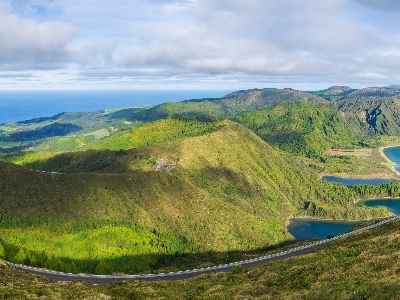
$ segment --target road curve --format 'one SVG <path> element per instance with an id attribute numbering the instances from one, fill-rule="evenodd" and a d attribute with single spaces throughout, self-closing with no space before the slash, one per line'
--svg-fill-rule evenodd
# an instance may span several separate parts
<path id="1" fill-rule="evenodd" d="M 45 276 L 55 281 L 81 281 L 93 284 L 105 284 L 129 280 L 155 281 L 160 280 L 182 280 L 191 278 L 203 274 L 210 274 L 220 272 L 229 272 L 236 266 L 240 265 L 246 268 L 257 266 L 265 263 L 269 261 L 281 260 L 286 258 L 298 256 L 317 250 L 325 244 L 357 234 L 380 226 L 393 221 L 400 219 L 400 216 L 395 216 L 374 224 L 343 234 L 330 238 L 308 244 L 277 253 L 256 258 L 222 265 L 190 270 L 166 273 L 135 275 L 123 275 L 119 276 L 107 275 L 76 274 L 59 272 L 50 270 L 37 268 L 7 262 L 5 263 L 17 270 L 28 272 L 39 275 Z"/>

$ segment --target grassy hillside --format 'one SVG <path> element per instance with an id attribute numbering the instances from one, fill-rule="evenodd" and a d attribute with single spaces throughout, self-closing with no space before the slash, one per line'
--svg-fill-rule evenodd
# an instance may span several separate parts
<path id="1" fill-rule="evenodd" d="M 63 299 L 163 299 L 301 299 L 397 299 L 400 292 L 399 274 L 400 263 L 398 258 L 400 254 L 399 241 L 400 221 L 371 231 L 354 236 L 345 240 L 336 242 L 316 252 L 301 257 L 288 259 L 278 262 L 271 262 L 259 267 L 248 270 L 238 268 L 227 274 L 204 275 L 188 280 L 176 282 L 129 282 L 100 286 L 93 286 L 77 282 L 60 284 L 41 277 L 16 271 L 5 265 L 0 263 L 0 295 L 7 299 L 36 298 L 41 297 Z"/>
<path id="2" fill-rule="evenodd" d="M 297 155 L 301 155 L 311 157 L 319 157 L 326 149 L 354 146 L 356 141 L 346 123 L 334 107 L 330 105 L 296 101 L 294 102 L 285 102 L 253 112 L 245 112 L 237 115 L 234 119 L 250 128 L 264 140 L 270 144 Z"/>
<path id="3" fill-rule="evenodd" d="M 202 116 L 197 116 L 192 118 L 188 118 L 180 116 L 173 116 L 163 120 L 157 121 L 117 133 L 107 137 L 97 140 L 93 140 L 77 147 L 73 147 L 71 150 L 80 150 L 91 149 L 84 153 L 67 153 L 51 152 L 52 147 L 40 151 L 41 148 L 37 148 L 33 151 L 11 155 L 4 157 L 5 160 L 25 166 L 31 169 L 62 172 L 97 171 L 101 170 L 105 172 L 124 172 L 129 163 L 127 162 L 119 164 L 119 168 L 109 168 L 110 165 L 114 165 L 115 158 L 123 156 L 125 152 L 120 151 L 118 156 L 113 155 L 113 152 L 107 151 L 103 151 L 101 156 L 98 152 L 90 150 L 126 150 L 173 140 L 185 137 L 193 137 L 205 134 L 216 130 L 225 125 L 213 118 Z M 132 154 L 138 159 L 137 162 L 150 162 L 154 165 L 156 160 L 149 160 L 149 155 L 144 155 L 139 152 Z M 47 145 L 47 142 L 41 146 Z M 76 165 L 83 165 L 80 167 Z"/>
<path id="4" fill-rule="evenodd" d="M 37 261 L 44 250 L 50 258 L 43 260 L 46 265 L 57 266 L 57 257 L 69 258 L 70 268 L 87 271 L 88 266 L 98 265 L 101 259 L 114 258 L 114 262 L 107 265 L 114 271 L 123 265 L 124 257 L 138 255 L 166 255 L 197 252 L 249 249 L 274 245 L 292 238 L 285 229 L 288 219 L 295 215 L 309 215 L 324 218 L 339 218 L 356 219 L 387 215 L 387 210 L 356 207 L 348 207 L 348 203 L 358 197 L 357 193 L 340 185 L 322 183 L 318 178 L 318 174 L 299 160 L 288 158 L 272 148 L 251 131 L 236 123 L 227 121 L 217 130 L 202 136 L 176 139 L 172 141 L 125 151 L 94 151 L 70 154 L 63 154 L 61 161 L 69 161 L 69 174 L 49 174 L 32 171 L 9 163 L 1 163 L 0 174 L 0 207 L 3 211 L 1 238 L 7 249 L 6 258 L 16 261 L 27 259 Z M 170 264 L 154 256 L 145 262 L 129 265 L 132 270 L 149 270 Z M 93 234 L 101 239 L 95 238 L 96 243 L 104 238 L 119 242 L 104 243 L 103 251 L 88 248 L 85 239 Z M 155 161 L 162 158 L 169 163 L 174 159 L 179 162 L 169 170 L 155 171 Z M 136 236 L 137 249 L 125 251 L 131 249 L 129 236 Z M 59 249 L 69 248 L 74 243 L 75 252 L 64 252 Z M 68 264 L 61 260 L 58 265 L 68 268 Z M 81 262 L 94 258 L 90 265 Z M 116 232 L 108 227 L 118 228 Z"/>

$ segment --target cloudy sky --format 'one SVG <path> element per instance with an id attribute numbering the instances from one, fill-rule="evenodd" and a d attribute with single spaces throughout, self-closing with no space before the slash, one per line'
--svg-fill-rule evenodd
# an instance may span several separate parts
<path id="1" fill-rule="evenodd" d="M 319 89 L 334 85 L 347 85 L 358 87 L 394 84 L 400 84 L 400 1 L 386 0 L 149 0 L 0 0 L 0 89 L 111 89 L 115 88 L 132 89 L 232 89 L 261 87 L 290 87 L 300 89 Z"/>

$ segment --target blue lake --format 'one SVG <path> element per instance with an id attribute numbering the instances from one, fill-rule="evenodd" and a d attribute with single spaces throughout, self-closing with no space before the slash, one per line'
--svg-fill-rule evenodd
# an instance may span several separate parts
<path id="1" fill-rule="evenodd" d="M 384 153 L 386 157 L 395 163 L 395 165 L 394 167 L 396 171 L 400 172 L 400 146 L 394 146 L 396 147 L 391 147 L 383 149 L 383 153 Z"/>
<path id="2" fill-rule="evenodd" d="M 378 185 L 383 183 L 387 183 L 395 181 L 399 181 L 400 180 L 390 179 L 374 178 L 368 179 L 348 178 L 339 177 L 335 176 L 323 176 L 322 179 L 326 181 L 340 183 L 347 186 L 361 184 Z"/>
<path id="3" fill-rule="evenodd" d="M 383 206 L 388 208 L 392 213 L 396 214 L 400 214 L 400 199 L 393 199 L 390 198 L 386 199 L 374 199 L 361 201 L 357 203 L 357 205 L 371 207 L 378 207 Z"/>
<path id="4" fill-rule="evenodd" d="M 296 240 L 307 240 L 312 238 L 316 238 L 325 239 L 329 235 L 334 236 L 340 234 L 354 226 L 362 223 L 365 221 L 330 221 L 310 219 L 292 219 L 288 227 L 289 233 L 293 235 Z M 388 199 L 373 199 L 361 201 L 357 203 L 357 206 L 378 207 L 383 206 L 388 208 L 388 210 L 395 214 L 400 214 L 400 199 L 386 198 Z"/>
<path id="5" fill-rule="evenodd" d="M 297 241 L 308 240 L 313 238 L 317 238 L 324 239 L 329 235 L 335 236 L 347 230 L 356 225 L 363 223 L 363 221 L 326 221 L 310 219 L 292 219 L 288 227 L 289 233 L 293 235 Z"/>

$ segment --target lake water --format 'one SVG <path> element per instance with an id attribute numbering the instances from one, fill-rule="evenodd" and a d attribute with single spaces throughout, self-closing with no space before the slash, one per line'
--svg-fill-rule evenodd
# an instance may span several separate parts
<path id="1" fill-rule="evenodd" d="M 292 219 L 288 227 L 289 233 L 293 235 L 297 241 L 308 240 L 314 238 L 326 239 L 328 235 L 336 236 L 354 226 L 363 223 L 363 221 L 326 221 L 310 219 Z"/>
<path id="2" fill-rule="evenodd" d="M 62 112 L 89 112 L 98 110 L 136 106 L 155 105 L 166 102 L 174 102 L 192 99 L 213 98 L 220 98 L 231 92 L 226 90 L 122 90 L 110 90 L 104 91 L 93 90 L 89 91 L 0 91 L 0 123 L 13 122 L 27 120 L 38 117 L 49 117 Z"/>
<path id="3" fill-rule="evenodd" d="M 310 219 L 292 219 L 288 227 L 288 231 L 294 236 L 296 240 L 308 240 L 312 238 L 316 238 L 325 239 L 329 235 L 334 236 L 340 234 L 354 226 L 363 223 L 363 221 L 330 221 Z M 389 198 L 387 199 L 373 199 L 361 201 L 356 204 L 359 206 L 376 207 L 383 206 L 388 208 L 392 213 L 396 214 L 400 214 L 400 199 L 395 199 Z"/>
<path id="4" fill-rule="evenodd" d="M 400 199 L 391 199 L 387 198 L 389 199 L 374 199 L 361 201 L 356 204 L 358 205 L 370 207 L 376 207 L 383 206 L 388 208 L 392 213 L 396 214 L 400 214 Z"/>
<path id="5" fill-rule="evenodd" d="M 400 172 L 400 146 L 394 146 L 396 147 L 391 147 L 383 149 L 383 153 L 384 153 L 386 157 L 395 163 L 395 165 L 394 167 L 396 171 Z"/>
<path id="6" fill-rule="evenodd" d="M 361 184 L 378 185 L 383 183 L 387 183 L 395 181 L 399 181 L 400 180 L 390 179 L 375 178 L 367 179 L 347 178 L 340 177 L 334 176 L 324 176 L 323 175 L 322 180 L 333 182 L 340 183 L 347 186 Z"/>

